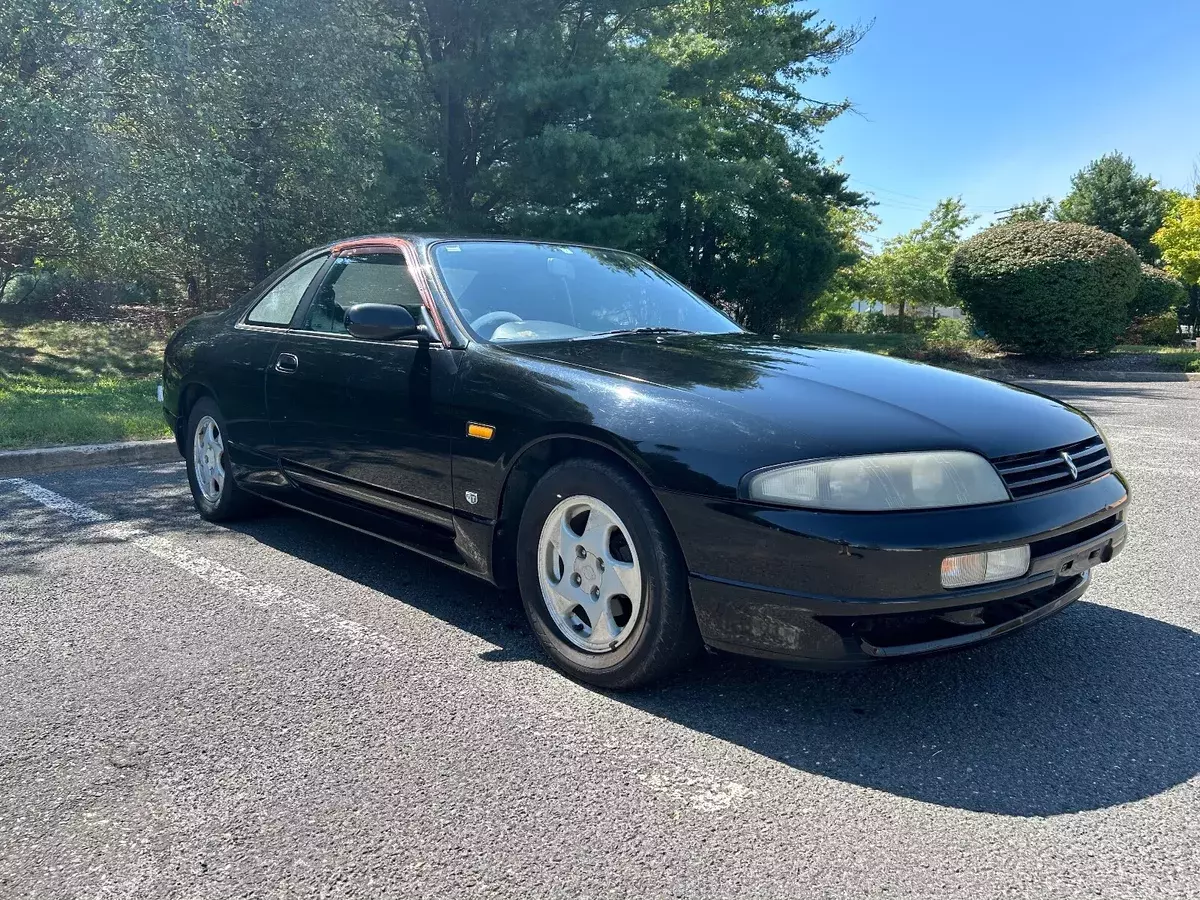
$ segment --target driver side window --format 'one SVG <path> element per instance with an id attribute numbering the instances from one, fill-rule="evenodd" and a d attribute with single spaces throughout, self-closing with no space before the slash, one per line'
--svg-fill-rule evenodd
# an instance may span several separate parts
<path id="1" fill-rule="evenodd" d="M 341 257 L 335 260 L 313 299 L 302 326 L 305 330 L 334 334 L 346 334 L 345 313 L 352 306 L 363 303 L 378 303 L 404 306 L 413 316 L 416 321 L 420 321 L 422 302 L 418 288 L 408 272 L 404 255 L 397 253 L 377 253 Z"/>

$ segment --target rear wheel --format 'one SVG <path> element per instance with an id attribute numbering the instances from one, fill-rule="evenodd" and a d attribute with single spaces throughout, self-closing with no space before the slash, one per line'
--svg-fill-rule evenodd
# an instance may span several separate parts
<path id="1" fill-rule="evenodd" d="M 523 605 L 535 635 L 555 662 L 572 677 L 603 687 L 618 689 L 642 686 L 682 666 L 701 646 L 688 591 L 687 572 L 670 526 L 644 485 L 619 468 L 596 460 L 570 460 L 553 467 L 534 488 L 527 502 L 518 531 L 518 577 Z"/>
<path id="2" fill-rule="evenodd" d="M 206 396 L 196 403 L 190 413 L 186 433 L 185 457 L 189 483 L 195 504 L 201 516 L 210 521 L 226 521 L 245 515 L 252 506 L 252 498 L 235 483 L 229 463 L 224 420 L 216 403 Z"/>

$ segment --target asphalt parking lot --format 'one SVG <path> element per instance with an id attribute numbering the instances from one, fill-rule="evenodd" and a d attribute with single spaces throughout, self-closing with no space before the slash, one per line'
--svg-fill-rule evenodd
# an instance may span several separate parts
<path id="1" fill-rule="evenodd" d="M 228 529 L 201 522 L 190 504 L 181 464 L 92 470 L 0 484 L 0 897 L 688 897 L 819 898 L 1062 897 L 1163 898 L 1200 897 L 1200 384 L 1057 384 L 1049 389 L 1097 416 L 1134 491 L 1130 544 L 1082 601 L 1038 627 L 972 652 L 865 672 L 817 675 L 719 656 L 651 692 L 614 696 L 574 685 L 543 663 L 516 604 L 468 578 L 339 527 L 279 511 Z"/>

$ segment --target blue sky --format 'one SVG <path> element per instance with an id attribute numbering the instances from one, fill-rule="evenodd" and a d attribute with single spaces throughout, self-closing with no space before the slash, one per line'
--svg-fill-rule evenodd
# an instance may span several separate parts
<path id="1" fill-rule="evenodd" d="M 834 64 L 829 77 L 806 84 L 808 95 L 822 99 L 850 98 L 859 112 L 845 114 L 826 129 L 819 140 L 826 159 L 840 158 L 854 188 L 873 194 L 882 223 L 876 241 L 915 227 L 939 198 L 959 194 L 985 226 L 996 210 L 1049 194 L 1057 199 L 1067 192 L 1071 175 L 1096 157 L 1116 149 L 1132 157 L 1139 171 L 1153 176 L 1165 186 L 1187 188 L 1200 157 L 1200 2 L 1193 0 L 1135 3 L 1106 0 L 1008 0 L 1004 3 L 969 0 L 817 0 L 821 16 L 838 25 L 876 21 L 852 55 Z"/>

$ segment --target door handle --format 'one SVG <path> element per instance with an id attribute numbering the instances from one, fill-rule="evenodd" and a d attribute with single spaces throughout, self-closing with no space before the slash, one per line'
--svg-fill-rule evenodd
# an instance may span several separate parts
<path id="1" fill-rule="evenodd" d="M 275 366 L 276 371 L 286 374 L 295 373 L 298 369 L 299 362 L 297 356 L 291 353 L 284 352 L 279 354 L 276 361 Z"/>

